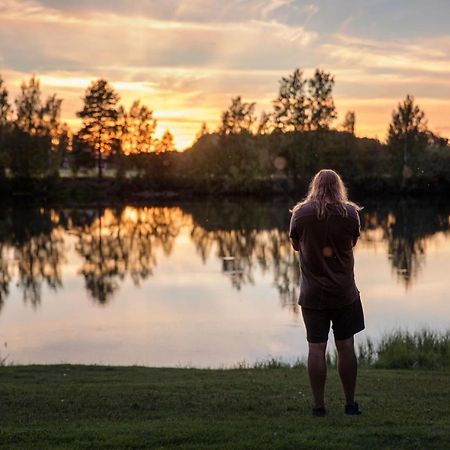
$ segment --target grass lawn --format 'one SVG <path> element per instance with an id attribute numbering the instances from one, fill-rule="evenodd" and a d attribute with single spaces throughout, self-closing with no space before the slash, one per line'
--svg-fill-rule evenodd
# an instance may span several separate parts
<path id="1" fill-rule="evenodd" d="M 335 369 L 329 370 L 327 392 L 329 416 L 322 418 L 310 417 L 310 392 L 305 369 L 282 368 L 214 370 L 59 365 L 55 366 L 32 366 L 0 367 L 0 448 L 191 448 L 250 449 L 273 448 L 373 449 L 388 448 L 450 449 L 450 371 L 398 370 L 360 369 L 357 399 L 365 413 L 360 417 L 344 417 L 341 390 Z"/>

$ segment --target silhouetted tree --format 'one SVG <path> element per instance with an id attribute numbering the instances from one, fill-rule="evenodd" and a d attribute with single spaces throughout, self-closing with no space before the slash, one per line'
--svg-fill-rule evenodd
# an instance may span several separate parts
<path id="1" fill-rule="evenodd" d="M 280 84 L 278 97 L 273 101 L 274 113 L 274 123 L 275 129 L 283 132 L 296 131 L 302 131 L 306 129 L 308 121 L 307 104 L 307 100 L 305 90 L 306 80 L 303 79 L 303 72 L 299 69 L 295 69 L 293 73 L 287 77 L 282 77 L 279 83 Z"/>
<path id="2" fill-rule="evenodd" d="M 355 112 L 353 111 L 348 111 L 345 116 L 344 120 L 342 124 L 342 130 L 349 133 L 354 134 L 355 128 Z"/>
<path id="3" fill-rule="evenodd" d="M 206 122 L 202 122 L 202 124 L 199 130 L 196 134 L 195 138 L 195 142 L 196 142 L 202 138 L 204 136 L 209 134 L 209 130 L 207 126 Z"/>
<path id="4" fill-rule="evenodd" d="M 21 91 L 19 95 L 15 100 L 16 110 L 16 116 L 15 125 L 21 130 L 31 135 L 37 134 L 40 128 L 42 110 L 40 84 L 39 80 L 33 75 L 27 85 L 24 81 L 21 85 Z"/>
<path id="5" fill-rule="evenodd" d="M 153 117 L 153 112 L 146 105 L 141 105 L 139 100 L 135 100 L 127 113 L 123 107 L 119 108 L 118 116 L 119 130 L 119 136 L 122 152 L 126 155 L 134 153 L 148 153 L 154 150 L 155 141 L 153 136 L 158 122 Z"/>
<path id="6" fill-rule="evenodd" d="M 71 150 L 69 157 L 69 164 L 72 172 L 75 177 L 81 169 L 91 169 L 95 167 L 96 159 L 95 148 L 91 147 L 90 143 L 80 138 L 78 133 L 73 136 Z"/>
<path id="7" fill-rule="evenodd" d="M 390 148 L 394 159 L 393 164 L 398 176 L 401 168 L 402 185 L 404 185 L 406 179 L 413 175 L 411 167 L 417 157 L 417 153 L 424 150 L 427 144 L 428 139 L 427 134 L 427 124 L 424 111 L 421 110 L 419 106 L 415 104 L 413 96 L 407 95 L 404 101 L 398 104 L 397 109 L 392 112 L 392 119 L 388 131 L 388 145 Z"/>
<path id="8" fill-rule="evenodd" d="M 309 115 L 309 129 L 314 130 L 328 129 L 331 122 L 333 120 L 337 117 L 336 109 L 334 103 L 332 92 L 334 85 L 334 77 L 329 73 L 322 70 L 316 69 L 313 78 L 308 80 L 308 87 L 309 97 L 308 101 Z"/>
<path id="9" fill-rule="evenodd" d="M 157 142 L 156 147 L 156 153 L 162 153 L 175 151 L 175 146 L 173 140 L 173 136 L 169 130 L 166 130 L 160 140 Z"/>
<path id="10" fill-rule="evenodd" d="M 68 154 L 72 147 L 72 137 L 70 129 L 66 123 L 64 123 L 58 127 L 58 133 L 57 138 L 53 147 L 51 162 L 50 167 L 50 174 L 54 176 L 59 175 L 59 170 L 63 165 L 65 161 Z"/>
<path id="11" fill-rule="evenodd" d="M 223 135 L 246 133 L 251 133 L 251 128 L 256 119 L 254 115 L 255 103 L 250 103 L 242 102 L 241 96 L 236 96 L 238 97 L 232 98 L 230 107 L 222 113 L 221 124 L 219 128 L 219 133 Z"/>
<path id="12" fill-rule="evenodd" d="M 273 123 L 272 115 L 269 113 L 264 112 L 266 111 L 262 111 L 259 121 L 257 129 L 257 134 L 260 135 L 270 134 L 272 132 L 273 128 L 274 127 L 272 121 Z"/>
<path id="13" fill-rule="evenodd" d="M 83 122 L 82 127 L 78 134 L 79 139 L 86 142 L 90 148 L 94 149 L 97 158 L 98 174 L 100 179 L 102 176 L 102 155 L 106 155 L 110 153 L 116 135 L 118 114 L 117 107 L 119 96 L 105 79 L 100 79 L 93 82 L 87 89 L 83 100 L 84 104 L 82 110 L 77 112 L 77 116 L 81 118 Z"/>
<path id="14" fill-rule="evenodd" d="M 7 149 L 8 141 L 8 135 L 10 131 L 10 118 L 11 106 L 8 99 L 8 92 L 4 84 L 2 77 L 0 75 L 0 179 L 5 177 L 5 170 L 9 164 L 9 158 Z"/>
<path id="15" fill-rule="evenodd" d="M 21 86 L 21 92 L 15 100 L 16 110 L 16 118 L 9 145 L 10 149 L 11 169 L 16 176 L 27 177 L 44 174 L 52 164 L 52 160 L 54 156 L 53 150 L 57 148 L 61 132 L 60 117 L 62 99 L 57 98 L 56 94 L 49 96 L 43 105 L 41 98 L 40 81 L 33 76 L 28 83 L 23 82 Z"/>
<path id="16" fill-rule="evenodd" d="M 0 132 L 6 127 L 9 121 L 9 117 L 11 110 L 11 106 L 8 99 L 8 92 L 5 85 L 4 86 L 4 81 L 0 75 Z"/>

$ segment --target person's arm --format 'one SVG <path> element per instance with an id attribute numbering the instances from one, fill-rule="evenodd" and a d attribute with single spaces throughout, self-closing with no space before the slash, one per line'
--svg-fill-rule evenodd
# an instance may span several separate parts
<path id="1" fill-rule="evenodd" d="M 357 242 L 360 235 L 360 230 L 361 226 L 360 221 L 359 214 L 356 210 L 357 223 L 357 227 L 356 225 L 353 237 L 353 246 L 355 246 Z"/>
<path id="2" fill-rule="evenodd" d="M 292 246 L 294 250 L 298 252 L 299 251 L 299 247 L 298 242 L 295 242 L 291 237 L 290 241 Z"/>
<path id="3" fill-rule="evenodd" d="M 299 251 L 299 237 L 297 228 L 297 224 L 295 218 L 295 214 L 293 213 L 291 217 L 289 232 L 289 236 L 290 240 L 292 246 L 295 251 Z"/>

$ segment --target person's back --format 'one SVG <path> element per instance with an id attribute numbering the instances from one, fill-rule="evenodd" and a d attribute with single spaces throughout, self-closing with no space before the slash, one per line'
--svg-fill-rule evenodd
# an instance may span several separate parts
<path id="1" fill-rule="evenodd" d="M 317 309 L 336 308 L 350 304 L 358 298 L 359 292 L 355 286 L 353 266 L 354 268 L 353 248 L 359 236 L 359 217 L 355 207 L 349 204 L 344 205 L 345 210 L 332 204 L 327 205 L 323 217 L 318 218 L 318 209 L 315 202 L 310 201 L 302 204 L 294 209 L 291 222 L 290 237 L 293 241 L 297 241 L 300 255 L 301 276 L 299 304 L 305 307 Z"/>
<path id="2" fill-rule="evenodd" d="M 325 355 L 330 327 L 332 325 L 338 356 L 338 369 L 346 398 L 345 414 L 356 415 L 361 414 L 358 404 L 354 400 L 357 370 L 357 362 L 354 350 L 354 335 L 364 329 L 364 316 L 359 292 L 354 281 L 354 269 L 353 247 L 358 239 L 360 226 L 357 206 L 348 201 L 346 189 L 339 175 L 332 170 L 325 169 L 318 172 L 312 180 L 306 199 L 295 206 L 291 219 L 289 234 L 293 248 L 299 252 L 301 271 L 299 303 L 301 307 L 306 330 L 306 336 L 309 344 L 308 371 L 314 400 L 313 415 L 322 416 L 327 413 L 324 401 L 324 391 L 326 376 L 326 366 Z"/>

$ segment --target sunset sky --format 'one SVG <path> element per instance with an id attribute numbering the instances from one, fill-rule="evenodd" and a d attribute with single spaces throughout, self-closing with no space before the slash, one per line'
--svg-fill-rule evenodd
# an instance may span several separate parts
<path id="1" fill-rule="evenodd" d="M 317 66 L 334 74 L 336 82 L 334 96 L 339 115 L 336 126 L 349 108 L 356 111 L 356 134 L 384 139 L 392 110 L 407 93 L 414 95 L 418 103 L 426 111 L 430 128 L 444 136 L 450 137 L 450 0 L 444 0 L 179 0 L 76 0 L 0 0 L 0 72 L 13 98 L 18 91 L 20 84 L 34 73 L 39 77 L 45 94 L 56 92 L 63 100 L 63 119 L 76 129 L 79 123 L 74 113 L 80 109 L 83 92 L 93 79 L 105 76 L 120 93 L 122 103 L 128 106 L 137 98 L 154 110 L 158 123 L 158 135 L 169 127 L 180 150 L 189 146 L 204 120 L 212 130 L 217 126 L 221 111 L 227 107 L 232 96 L 241 95 L 245 101 L 257 102 L 257 112 L 271 110 L 271 101 L 277 93 L 279 79 L 300 66 L 309 77 Z"/>

